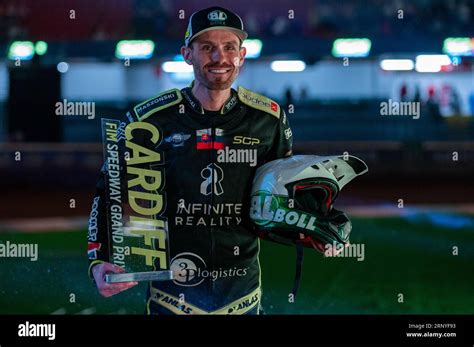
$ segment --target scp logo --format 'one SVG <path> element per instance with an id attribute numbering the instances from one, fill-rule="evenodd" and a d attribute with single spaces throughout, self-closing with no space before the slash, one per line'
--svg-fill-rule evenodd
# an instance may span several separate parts
<path id="1" fill-rule="evenodd" d="M 234 144 L 255 145 L 260 143 L 260 139 L 256 138 L 249 137 L 243 136 L 234 136 L 233 140 L 233 144 Z"/>
<path id="2" fill-rule="evenodd" d="M 170 268 L 173 273 L 174 278 L 173 282 L 178 285 L 191 287 L 192 286 L 196 286 L 200 284 L 204 281 L 204 277 L 199 276 L 200 271 L 201 273 L 201 268 L 206 269 L 206 264 L 203 259 L 199 256 L 193 253 L 185 252 L 177 255 L 172 259 L 171 263 Z"/>

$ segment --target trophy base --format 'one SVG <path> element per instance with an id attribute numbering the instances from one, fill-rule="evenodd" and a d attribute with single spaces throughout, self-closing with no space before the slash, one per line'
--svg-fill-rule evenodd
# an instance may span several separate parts
<path id="1" fill-rule="evenodd" d="M 173 279 L 173 272 L 168 270 L 169 271 L 157 271 L 143 272 L 127 273 L 111 274 L 107 274 L 105 277 L 106 282 L 109 283 L 133 282 L 148 281 L 165 281 Z"/>

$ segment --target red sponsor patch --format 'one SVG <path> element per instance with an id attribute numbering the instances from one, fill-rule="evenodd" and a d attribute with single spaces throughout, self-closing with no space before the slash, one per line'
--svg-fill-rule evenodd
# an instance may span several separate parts
<path id="1" fill-rule="evenodd" d="M 88 245 L 88 251 L 95 250 L 100 250 L 101 246 L 101 243 L 97 243 L 89 242 Z"/>
<path id="2" fill-rule="evenodd" d="M 278 107 L 277 103 L 273 102 L 271 102 L 271 110 L 277 112 L 278 108 Z"/>
<path id="3" fill-rule="evenodd" d="M 101 248 L 101 243 L 98 243 L 88 242 L 88 258 L 91 260 L 97 259 L 97 250 L 98 252 Z"/>

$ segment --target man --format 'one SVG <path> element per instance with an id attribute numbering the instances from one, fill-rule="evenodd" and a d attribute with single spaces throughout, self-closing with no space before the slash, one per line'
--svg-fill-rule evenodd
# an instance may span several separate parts
<path id="1" fill-rule="evenodd" d="M 247 35 L 240 17 L 225 8 L 213 7 L 196 12 L 191 16 L 181 52 L 186 62 L 194 67 L 195 80 L 189 88 L 170 90 L 140 104 L 127 113 L 129 122 L 149 122 L 161 130 L 163 140 L 158 147 L 163 154 L 164 192 L 169 237 L 170 269 L 175 273 L 172 281 L 150 282 L 146 309 L 149 314 L 257 314 L 261 297 L 259 256 L 259 242 L 252 229 L 248 214 L 250 191 L 256 168 L 266 162 L 292 155 L 292 136 L 286 115 L 276 102 L 240 87 L 237 91 L 231 88 L 244 62 L 246 51 L 242 44 Z M 108 262 L 107 246 L 95 253 L 89 269 L 101 294 L 108 297 L 138 284 L 134 282 L 110 284 L 104 282 L 104 275 L 109 272 L 121 273 L 123 269 Z M 107 244 L 104 172 L 100 180 L 91 215 L 98 223 L 89 223 L 97 229 L 88 233 L 95 235 L 94 244 Z"/>

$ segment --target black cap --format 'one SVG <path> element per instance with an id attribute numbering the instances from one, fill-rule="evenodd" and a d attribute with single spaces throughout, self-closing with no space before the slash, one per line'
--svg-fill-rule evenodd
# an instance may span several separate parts
<path id="1" fill-rule="evenodd" d="M 196 12 L 191 15 L 185 37 L 185 45 L 188 46 L 192 40 L 198 36 L 198 35 L 208 31 L 217 29 L 233 31 L 242 41 L 248 37 L 248 35 L 244 30 L 242 19 L 236 14 L 231 11 L 221 7 L 211 7 Z"/>

